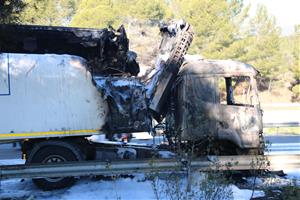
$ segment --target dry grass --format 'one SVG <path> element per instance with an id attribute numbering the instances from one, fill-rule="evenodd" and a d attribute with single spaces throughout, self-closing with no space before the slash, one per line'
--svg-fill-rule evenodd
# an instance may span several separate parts
<path id="1" fill-rule="evenodd" d="M 300 127 L 278 127 L 273 128 L 264 128 L 264 134 L 267 135 L 300 135 Z"/>
<path id="2" fill-rule="evenodd" d="M 281 87 L 283 88 L 278 88 L 273 90 L 270 92 L 266 91 L 262 92 L 259 93 L 260 102 L 264 104 L 273 103 L 279 103 L 277 102 L 284 103 L 291 103 L 292 96 L 292 92 L 287 88 Z"/>

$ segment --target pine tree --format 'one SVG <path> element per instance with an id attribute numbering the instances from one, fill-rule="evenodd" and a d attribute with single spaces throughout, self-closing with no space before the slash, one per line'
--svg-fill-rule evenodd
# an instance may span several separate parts
<path id="1" fill-rule="evenodd" d="M 171 11 L 168 6 L 164 0 L 154 0 L 150 1 L 146 0 L 135 0 L 131 5 L 131 9 L 128 15 L 134 18 L 145 20 L 159 21 L 165 19 L 170 18 L 172 15 Z"/>
<path id="2" fill-rule="evenodd" d="M 121 18 L 122 16 L 119 15 L 119 12 L 116 6 L 117 1 L 109 0 L 82 0 L 82 1 L 79 5 L 77 12 L 73 18 L 71 24 L 72 26 L 87 27 L 89 28 L 96 27 L 100 28 L 105 27 L 109 25 L 113 25 L 120 24 Z"/>
<path id="3" fill-rule="evenodd" d="M 51 25 L 67 25 L 71 22 L 71 17 L 74 15 L 77 8 L 77 6 L 81 0 L 25 0 L 28 6 L 26 8 L 22 14 L 22 22 L 28 24 Z"/>
<path id="4" fill-rule="evenodd" d="M 27 5 L 21 0 L 1 0 L 0 3 L 0 23 L 19 23 L 20 21 L 20 14 L 25 7 Z"/>
<path id="5" fill-rule="evenodd" d="M 293 37 L 293 45 L 294 43 L 293 50 L 293 54 L 292 52 L 294 59 L 293 70 L 295 79 L 298 80 L 298 81 L 300 85 L 300 24 L 295 26 L 295 31 L 292 37 Z M 299 92 L 300 94 L 300 91 Z"/>
<path id="6" fill-rule="evenodd" d="M 244 45 L 243 43 L 245 54 L 240 59 L 244 61 L 253 65 L 258 68 L 262 75 L 263 79 L 269 81 L 270 84 L 276 77 L 280 72 L 280 68 L 282 63 L 282 55 L 280 49 L 280 28 L 277 26 L 275 18 L 268 15 L 267 9 L 263 6 L 258 6 L 256 14 L 254 18 L 250 21 L 250 25 L 248 31 L 248 36 L 244 40 Z"/>
<path id="7" fill-rule="evenodd" d="M 178 18 L 182 18 L 186 20 L 193 25 L 196 34 L 195 37 L 192 48 L 192 53 L 199 53 L 208 58 L 225 58 L 224 51 L 228 48 L 235 42 L 238 31 L 238 24 L 234 21 L 235 17 L 239 15 L 242 11 L 243 5 L 242 1 L 238 0 L 233 0 L 229 1 L 223 0 L 187 0 L 189 1 L 181 0 L 172 0 L 171 5 L 176 11 L 175 16 Z"/>
<path id="8" fill-rule="evenodd" d="M 126 22 L 131 19 L 146 20 L 158 21 L 164 19 L 171 16 L 171 12 L 164 0 L 155 0 L 151 1 L 145 0 L 82 0 L 82 1 L 78 8 L 78 11 L 74 17 L 71 24 L 72 26 L 91 27 L 105 27 L 109 25 L 118 26 Z"/>

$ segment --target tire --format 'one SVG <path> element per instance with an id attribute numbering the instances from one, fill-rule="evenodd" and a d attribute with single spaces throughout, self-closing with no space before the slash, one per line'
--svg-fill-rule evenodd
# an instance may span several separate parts
<path id="1" fill-rule="evenodd" d="M 38 150 L 37 150 L 30 155 L 30 159 L 26 162 L 29 163 L 45 163 L 58 162 L 77 161 L 82 160 L 82 157 L 78 156 L 78 152 L 74 151 L 77 149 L 71 149 L 72 145 L 67 144 L 68 147 L 61 146 L 55 145 L 42 147 Z M 33 179 L 33 181 L 35 185 L 43 190 L 51 190 L 60 189 L 72 186 L 75 182 L 76 181 L 74 177 L 67 177 L 65 178 L 59 177 L 55 178 L 47 178 Z"/>

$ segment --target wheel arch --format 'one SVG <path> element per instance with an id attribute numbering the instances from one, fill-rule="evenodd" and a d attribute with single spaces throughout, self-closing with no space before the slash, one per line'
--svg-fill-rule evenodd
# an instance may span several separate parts
<path id="1" fill-rule="evenodd" d="M 27 155 L 26 159 L 26 163 L 30 163 L 37 152 L 46 147 L 51 146 L 57 146 L 61 147 L 66 148 L 72 152 L 78 160 L 84 160 L 87 158 L 86 157 L 79 145 L 75 143 L 75 142 L 71 140 L 52 139 L 50 140 L 46 140 L 30 141 L 30 143 L 26 145 L 28 147 L 26 147 L 21 151 Z"/>

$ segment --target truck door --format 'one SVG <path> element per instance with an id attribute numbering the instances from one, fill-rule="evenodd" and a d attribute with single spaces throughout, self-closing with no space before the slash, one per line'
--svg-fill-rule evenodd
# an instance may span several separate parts
<path id="1" fill-rule="evenodd" d="M 222 139 L 228 140 L 236 144 L 242 148 L 254 148 L 258 147 L 259 143 L 259 134 L 261 127 L 261 113 L 259 107 L 256 90 L 254 89 L 253 79 L 247 76 L 241 77 L 225 77 L 219 78 L 219 96 L 220 100 L 219 109 L 219 114 L 217 122 L 218 132 L 218 137 Z"/>
<path id="2" fill-rule="evenodd" d="M 216 83 L 215 78 L 210 76 L 204 77 L 196 75 L 191 74 L 183 75 L 178 91 L 178 104 L 177 115 L 178 119 L 177 123 L 181 131 L 181 136 L 183 140 L 195 140 L 193 141 L 204 139 L 210 136 L 216 136 L 216 121 L 214 117 L 216 115 L 218 115 L 215 104 L 216 100 L 216 91 L 215 87 Z"/>
<path id="3" fill-rule="evenodd" d="M 9 65 L 9 54 L 5 54 L 3 53 L 1 54 L 0 55 L 0 96 L 6 96 L 10 95 L 10 82 Z"/>

